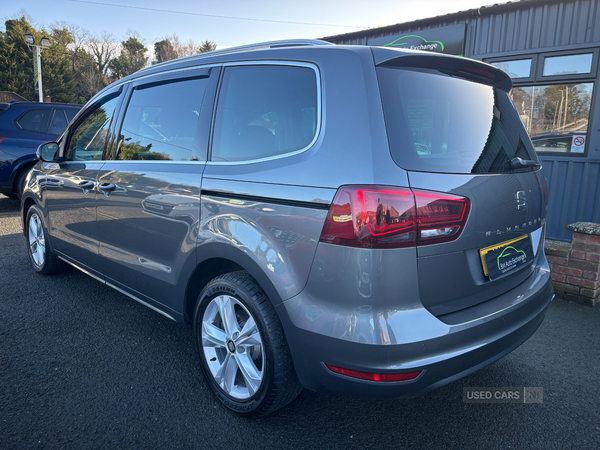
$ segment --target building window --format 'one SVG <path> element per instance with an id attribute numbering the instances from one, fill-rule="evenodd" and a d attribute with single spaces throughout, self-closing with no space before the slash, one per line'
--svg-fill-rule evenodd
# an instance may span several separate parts
<path id="1" fill-rule="evenodd" d="M 524 56 L 513 56 L 488 60 L 489 63 L 507 72 L 513 81 L 513 86 L 510 94 L 535 147 L 536 151 L 558 153 L 563 155 L 584 156 L 586 151 L 592 99 L 594 92 L 600 50 L 595 48 L 586 51 L 542 53 Z"/>
<path id="2" fill-rule="evenodd" d="M 517 86 L 512 89 L 510 95 L 532 140 L 537 151 L 548 152 L 583 153 L 589 122 L 591 103 L 593 88 L 593 83 L 579 83 L 575 84 L 566 84 L 531 86 Z"/>
<path id="3" fill-rule="evenodd" d="M 531 74 L 532 59 L 522 59 L 520 60 L 504 61 L 496 62 L 492 62 L 491 64 L 507 73 L 512 79 L 521 78 L 530 78 Z"/>
<path id="4" fill-rule="evenodd" d="M 546 57 L 544 61 L 543 76 L 554 76 L 578 74 L 590 74 L 592 66 L 593 53 L 588 53 L 586 54 L 582 54 L 550 57 Z"/>

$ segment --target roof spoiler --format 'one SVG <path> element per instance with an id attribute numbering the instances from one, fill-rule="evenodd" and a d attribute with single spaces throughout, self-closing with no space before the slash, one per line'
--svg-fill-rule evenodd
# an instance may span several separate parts
<path id="1" fill-rule="evenodd" d="M 377 66 L 388 67 L 402 67 L 411 68 L 432 69 L 451 76 L 465 79 L 497 87 L 507 92 L 512 88 L 512 81 L 506 73 L 499 69 L 489 64 L 468 58 L 433 53 L 417 52 L 412 53 L 384 48 L 372 47 L 375 63 Z"/>

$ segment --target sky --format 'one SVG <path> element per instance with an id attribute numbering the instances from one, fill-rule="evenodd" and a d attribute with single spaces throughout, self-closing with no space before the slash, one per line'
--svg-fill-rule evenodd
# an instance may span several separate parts
<path id="1" fill-rule="evenodd" d="M 3 5 L 0 12 L 4 21 L 16 17 L 22 9 L 32 18 L 36 28 L 59 21 L 75 24 L 95 34 L 107 30 L 121 41 L 129 30 L 137 31 L 148 48 L 166 36 L 176 33 L 182 42 L 191 39 L 197 42 L 208 40 L 216 42 L 219 48 L 283 39 L 318 38 L 437 16 L 491 4 L 490 0 L 362 0 L 328 1 L 320 0 L 287 1 L 283 0 L 168 0 L 15 0 L 2 0 Z"/>

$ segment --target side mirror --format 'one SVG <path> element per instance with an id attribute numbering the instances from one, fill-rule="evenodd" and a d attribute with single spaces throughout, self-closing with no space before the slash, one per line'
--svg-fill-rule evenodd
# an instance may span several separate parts
<path id="1" fill-rule="evenodd" d="M 48 142 L 40 145 L 37 150 L 36 154 L 39 160 L 45 162 L 55 162 L 58 160 L 59 152 L 59 147 L 58 143 L 54 142 Z"/>

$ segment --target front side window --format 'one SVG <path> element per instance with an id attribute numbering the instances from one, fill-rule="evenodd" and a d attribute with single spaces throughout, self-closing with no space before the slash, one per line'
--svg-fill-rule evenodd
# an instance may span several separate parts
<path id="1" fill-rule="evenodd" d="M 41 133 L 45 132 L 46 125 L 52 109 L 40 109 L 38 110 L 31 110 L 26 113 L 21 117 L 17 121 L 19 127 L 24 130 L 34 132 Z"/>
<path id="2" fill-rule="evenodd" d="M 120 143 L 117 155 L 117 160 L 151 160 L 190 161 L 192 157 L 192 150 L 201 106 L 208 81 L 207 77 L 175 81 L 165 84 L 154 84 L 136 87 L 133 92 L 126 111 L 121 131 Z"/>
<path id="3" fill-rule="evenodd" d="M 318 125 L 318 97 L 316 72 L 312 68 L 295 66 L 275 65 L 226 67 L 224 74 L 217 107 L 212 149 L 212 161 L 226 162 L 258 160 L 301 150 L 309 147 L 316 134 Z"/>
<path id="4" fill-rule="evenodd" d="M 68 161 L 86 161 L 101 160 L 106 143 L 108 132 L 113 114 L 118 101 L 119 96 L 111 96 L 93 107 L 91 112 L 71 131 L 68 146 L 65 156 Z"/>
<path id="5" fill-rule="evenodd" d="M 537 151 L 550 152 L 577 153 L 583 153 L 588 129 L 593 88 L 593 83 L 579 83 L 575 84 L 565 84 L 534 86 L 525 86 L 513 87 L 510 94 L 516 107 Z"/>

